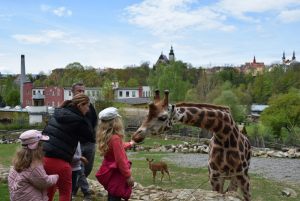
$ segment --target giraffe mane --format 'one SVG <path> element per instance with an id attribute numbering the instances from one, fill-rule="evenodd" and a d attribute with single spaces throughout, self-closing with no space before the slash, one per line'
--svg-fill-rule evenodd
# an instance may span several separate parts
<path id="1" fill-rule="evenodd" d="M 189 103 L 181 102 L 183 103 L 178 103 L 177 102 L 176 107 L 192 107 L 203 108 L 207 108 L 211 109 L 220 110 L 224 112 L 230 113 L 230 108 L 226 106 L 215 105 L 211 104 L 201 103 Z"/>

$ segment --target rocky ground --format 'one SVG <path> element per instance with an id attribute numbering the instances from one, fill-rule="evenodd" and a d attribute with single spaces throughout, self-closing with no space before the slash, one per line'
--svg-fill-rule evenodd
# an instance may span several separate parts
<path id="1" fill-rule="evenodd" d="M 251 157 L 251 163 L 249 172 L 257 174 L 266 178 L 271 179 L 278 181 L 282 181 L 288 183 L 296 184 L 300 184 L 300 159 L 275 158 L 267 158 Z M 207 167 L 208 155 L 206 154 L 173 154 L 166 157 L 162 159 L 175 163 L 179 166 L 192 167 Z"/>

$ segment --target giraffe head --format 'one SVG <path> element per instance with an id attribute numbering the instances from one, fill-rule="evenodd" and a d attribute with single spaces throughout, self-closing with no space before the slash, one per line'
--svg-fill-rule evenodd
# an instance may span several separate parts
<path id="1" fill-rule="evenodd" d="M 163 99 L 161 101 L 160 97 L 159 90 L 156 90 L 155 93 L 154 100 L 153 102 L 149 104 L 149 111 L 141 126 L 137 129 L 137 131 L 133 134 L 132 139 L 137 142 L 143 141 L 146 136 L 146 135 L 153 134 L 160 134 L 164 132 L 165 131 L 170 129 L 172 125 L 171 117 L 172 113 L 174 110 L 174 106 L 169 106 L 168 96 L 170 91 L 166 90 L 164 91 L 165 95 Z"/>

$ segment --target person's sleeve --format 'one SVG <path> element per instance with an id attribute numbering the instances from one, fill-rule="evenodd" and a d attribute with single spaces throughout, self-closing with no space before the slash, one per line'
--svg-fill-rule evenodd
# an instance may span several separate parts
<path id="1" fill-rule="evenodd" d="M 44 189 L 46 189 L 55 184 L 57 184 L 56 183 L 58 179 L 58 175 L 47 175 L 43 167 L 44 166 L 39 166 L 35 168 L 34 168 L 30 176 L 29 180 L 30 182 L 35 188 L 43 190 Z"/>
<path id="2" fill-rule="evenodd" d="M 81 155 L 80 143 L 79 145 L 78 143 L 74 156 L 73 154 L 72 162 L 75 163 L 79 161 L 80 161 Z"/>
<path id="3" fill-rule="evenodd" d="M 123 143 L 120 137 L 114 136 L 113 136 L 111 140 L 113 151 L 115 159 L 117 166 L 121 173 L 121 174 L 127 178 L 131 176 L 131 173 L 127 158 L 125 150 L 123 146 Z"/>
<path id="4" fill-rule="evenodd" d="M 131 142 L 123 142 L 123 146 L 125 150 L 129 149 L 133 146 L 129 143 Z"/>

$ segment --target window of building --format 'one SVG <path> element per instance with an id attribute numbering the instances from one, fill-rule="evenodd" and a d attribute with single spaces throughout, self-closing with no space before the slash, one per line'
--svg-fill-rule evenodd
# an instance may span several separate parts
<path id="1" fill-rule="evenodd" d="M 126 97 L 129 97 L 129 91 L 126 91 Z"/>
<path id="2" fill-rule="evenodd" d="M 69 96 L 71 96 L 71 89 L 69 92 Z"/>
<path id="3" fill-rule="evenodd" d="M 136 97 L 136 91 L 132 91 L 132 97 Z"/>
<path id="4" fill-rule="evenodd" d="M 45 95 L 45 91 L 43 91 L 43 95 Z"/>
<path id="5" fill-rule="evenodd" d="M 92 91 L 92 95 L 94 98 L 95 95 L 95 91 Z"/>
<path id="6" fill-rule="evenodd" d="M 35 89 L 33 92 L 33 95 L 36 95 Z"/>
<path id="7" fill-rule="evenodd" d="M 122 97 L 123 95 L 122 91 L 119 91 L 119 97 Z"/>

